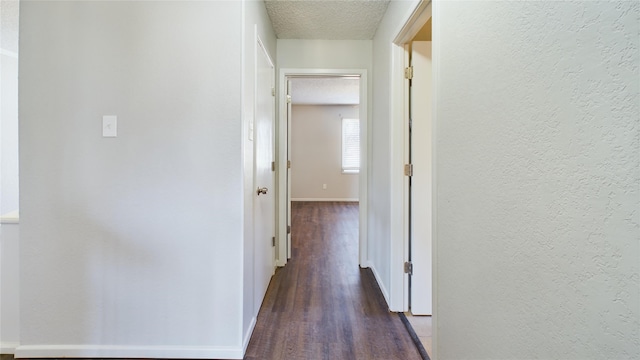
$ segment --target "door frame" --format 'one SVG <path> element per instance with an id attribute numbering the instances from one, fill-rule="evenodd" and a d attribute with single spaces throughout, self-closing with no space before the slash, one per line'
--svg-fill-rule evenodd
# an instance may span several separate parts
<path id="1" fill-rule="evenodd" d="M 269 74 L 272 90 L 275 86 L 275 66 L 273 61 L 261 38 L 258 33 L 257 26 L 254 26 L 254 32 L 256 41 L 255 46 L 254 59 L 253 107 L 252 124 L 250 125 L 253 145 L 253 189 L 265 185 L 258 182 L 258 146 L 260 145 L 257 140 L 257 123 L 259 90 L 258 58 L 263 54 L 270 67 Z M 254 251 L 253 255 L 254 261 L 253 279 L 254 299 L 254 306 L 253 310 L 256 317 L 261 305 L 264 300 L 269 283 L 266 284 L 265 292 L 261 294 L 256 294 L 258 282 L 258 271 L 256 258 L 260 255 L 257 250 L 257 242 L 261 238 L 256 232 L 256 217 L 257 203 L 258 199 L 254 189 L 252 192 L 253 224 L 253 245 Z M 269 95 L 272 106 L 270 113 L 271 119 L 271 161 L 274 161 L 276 154 L 275 146 L 276 142 L 276 103 L 273 93 Z M 268 238 L 275 236 L 277 225 L 275 221 L 277 214 L 277 206 L 276 208 L 277 197 L 273 194 L 273 208 L 269 207 L 273 213 L 273 217 L 267 220 L 272 225 L 272 233 L 268 234 Z M 276 266 L 276 253 L 274 248 L 270 258 L 270 278 L 274 275 Z M 273 188 L 276 184 L 276 177 L 273 171 L 270 172 Z M 259 297 L 260 301 L 256 301 Z"/>
<path id="2" fill-rule="evenodd" d="M 438 301 L 437 228 L 437 127 L 438 121 L 437 112 L 439 80 L 438 82 L 440 45 L 440 32 L 438 18 L 439 2 L 430 0 L 421 0 L 398 31 L 392 45 L 392 71 L 391 75 L 392 97 L 391 113 L 393 121 L 391 127 L 391 198 L 391 270 L 391 303 L 393 311 L 409 311 L 409 276 L 403 272 L 404 261 L 408 260 L 409 246 L 408 236 L 409 202 L 408 180 L 403 173 L 404 165 L 408 159 L 408 136 L 409 98 L 408 85 L 404 78 L 404 69 L 409 63 L 409 47 L 404 45 L 409 43 L 425 23 L 432 17 L 432 137 L 433 141 L 432 158 L 432 276 L 432 358 L 437 358 Z"/>
<path id="3" fill-rule="evenodd" d="M 285 266 L 290 256 L 290 246 L 287 242 L 287 208 L 290 199 L 287 190 L 287 156 L 290 143 L 288 136 L 287 105 L 287 78 L 299 76 L 310 77 L 360 77 L 360 103 L 359 107 L 360 129 L 360 150 L 361 154 L 359 180 L 359 263 L 361 267 L 369 267 L 367 226 L 368 212 L 368 201 L 369 155 L 369 143 L 370 131 L 368 113 L 368 96 L 367 69 L 325 69 L 311 68 L 307 69 L 293 68 L 280 68 L 278 78 L 278 106 L 276 139 L 277 165 L 277 224 L 276 235 L 277 239 L 276 264 L 280 267 Z"/>
<path id="4" fill-rule="evenodd" d="M 408 159 L 408 145 L 409 93 L 403 70 L 409 63 L 409 47 L 404 45 L 410 42 L 427 21 L 432 18 L 432 135 L 433 142 L 432 165 L 432 277 L 432 358 L 436 359 L 438 354 L 437 348 L 438 310 L 437 295 L 438 291 L 437 254 L 437 169 L 436 165 L 437 153 L 437 108 L 440 43 L 440 35 L 438 17 L 439 3 L 431 0 L 421 0 L 398 31 L 392 45 L 392 71 L 391 75 L 392 97 L 391 113 L 392 117 L 391 134 L 392 151 L 391 158 L 391 243 L 392 254 L 391 263 L 391 302 L 394 306 L 394 311 L 409 311 L 409 276 L 403 272 L 403 263 L 408 260 L 409 246 L 408 236 L 409 202 L 408 180 L 403 173 L 404 165 Z"/>
<path id="5" fill-rule="evenodd" d="M 391 256 L 390 261 L 391 272 L 390 277 L 390 311 L 404 312 L 409 310 L 409 275 L 404 273 L 404 262 L 409 260 L 409 184 L 408 179 L 404 174 L 404 164 L 408 163 L 409 143 L 408 139 L 409 105 L 409 93 L 408 84 L 404 76 L 404 68 L 409 65 L 410 54 L 408 44 L 432 15 L 432 0 L 421 0 L 397 31 L 397 35 L 392 43 L 391 100 L 391 118 L 394 119 L 391 124 L 391 148 L 390 163 L 391 175 L 390 186 L 391 190 L 390 207 Z M 435 254 L 432 259 L 433 291 L 433 303 L 434 311 L 433 324 L 435 329 L 436 287 L 436 260 Z M 433 46 L 433 83 L 436 84 L 437 64 L 437 45 L 435 40 L 436 34 L 432 30 Z M 433 220 L 432 250 L 434 255 L 436 250 L 435 225 Z M 432 120 L 435 124 L 435 91 L 433 95 Z M 436 194 L 433 190 L 433 205 L 435 209 Z M 435 169 L 433 173 L 433 186 L 435 189 Z M 434 221 L 436 215 L 433 211 Z"/>

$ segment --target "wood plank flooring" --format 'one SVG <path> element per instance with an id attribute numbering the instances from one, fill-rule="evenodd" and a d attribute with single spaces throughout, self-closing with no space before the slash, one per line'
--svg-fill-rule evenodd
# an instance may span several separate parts
<path id="1" fill-rule="evenodd" d="M 370 269 L 360 269 L 358 262 L 358 203 L 320 202 L 293 202 L 292 207 L 292 257 L 286 266 L 277 270 L 270 284 L 245 356 L 245 360 L 350 359 L 400 359 L 407 360 L 422 359 L 398 314 L 390 313 Z"/>

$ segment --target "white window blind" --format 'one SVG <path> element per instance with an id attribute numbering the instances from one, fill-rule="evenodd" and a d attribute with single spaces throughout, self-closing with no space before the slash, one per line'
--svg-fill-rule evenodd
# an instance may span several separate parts
<path id="1" fill-rule="evenodd" d="M 359 119 L 350 119 L 344 118 L 342 121 L 342 173 L 358 173 L 360 165 L 360 134 Z"/>

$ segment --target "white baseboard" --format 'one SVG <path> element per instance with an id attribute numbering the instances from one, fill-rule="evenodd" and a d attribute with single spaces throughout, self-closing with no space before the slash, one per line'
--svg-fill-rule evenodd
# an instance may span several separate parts
<path id="1" fill-rule="evenodd" d="M 254 316 L 251 321 L 249 328 L 245 335 L 243 342 L 243 353 L 246 353 L 247 348 L 256 324 L 257 318 Z"/>
<path id="2" fill-rule="evenodd" d="M 19 344 L 18 342 L 0 342 L 0 354 L 15 354 L 15 351 Z"/>
<path id="3" fill-rule="evenodd" d="M 379 287 L 387 304 L 388 308 L 390 303 L 390 301 L 389 294 L 382 281 L 378 273 L 378 272 L 373 264 L 369 263 L 369 267 L 372 271 Z"/>
<path id="4" fill-rule="evenodd" d="M 301 201 L 320 202 L 357 202 L 360 200 L 357 198 L 291 198 L 291 201 Z"/>
<path id="5" fill-rule="evenodd" d="M 15 358 L 156 358 L 175 359 L 179 358 L 196 359 L 243 359 L 244 352 L 241 347 L 209 346 L 123 346 L 98 345 L 28 345 L 24 346 L 18 346 L 15 350 Z"/>

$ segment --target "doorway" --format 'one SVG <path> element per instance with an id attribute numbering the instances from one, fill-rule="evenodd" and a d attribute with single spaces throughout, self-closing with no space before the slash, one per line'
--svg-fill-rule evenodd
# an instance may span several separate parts
<path id="1" fill-rule="evenodd" d="M 279 99 L 278 149 L 278 217 L 277 266 L 285 266 L 291 255 L 291 202 L 296 189 L 292 189 L 292 170 L 297 166 L 292 160 L 292 120 L 294 96 L 291 92 L 294 88 L 296 82 L 315 81 L 316 85 L 336 81 L 356 80 L 358 84 L 359 105 L 357 110 L 359 131 L 359 164 L 357 184 L 357 196 L 359 212 L 359 263 L 361 267 L 368 267 L 366 240 L 367 228 L 367 156 L 368 150 L 367 141 L 368 137 L 367 116 L 367 93 L 366 70 L 362 69 L 349 70 L 315 69 L 281 69 L 279 79 L 280 95 Z M 322 193 L 330 193 L 330 182 L 316 179 L 312 181 L 311 197 L 301 197 L 296 200 L 306 200 L 323 197 L 328 200 L 338 200 L 330 195 L 322 197 Z M 329 115 L 334 124 L 340 124 L 341 128 L 344 123 L 354 119 L 353 112 L 346 108 L 334 107 L 329 113 L 333 112 L 333 116 Z M 353 179 L 353 174 L 348 173 L 349 169 L 341 168 L 339 176 L 333 178 Z M 309 108 L 305 108 L 306 114 L 311 115 L 327 111 Z M 319 157 L 324 161 L 322 153 Z"/>
<path id="2" fill-rule="evenodd" d="M 273 161 L 275 156 L 274 143 L 275 102 L 273 96 L 275 69 L 273 63 L 260 38 L 256 33 L 255 82 L 254 117 L 250 134 L 254 149 L 253 187 L 254 191 L 253 204 L 254 230 L 254 311 L 256 315 L 262 303 L 275 268 L 275 198 L 273 191 L 275 181 Z"/>
<path id="3" fill-rule="evenodd" d="M 397 120 L 392 127 L 393 142 L 398 144 L 396 156 L 392 157 L 392 168 L 399 169 L 392 180 L 392 215 L 392 245 L 404 249 L 404 259 L 392 265 L 396 272 L 392 275 L 401 285 L 393 295 L 401 305 L 398 310 L 414 315 L 430 315 L 419 320 L 423 323 L 428 323 L 428 334 L 425 342 L 418 333 L 429 354 L 434 355 L 435 347 L 431 347 L 436 335 L 437 321 L 436 304 L 435 259 L 433 255 L 436 247 L 435 230 L 435 173 L 433 164 L 435 156 L 434 150 L 435 128 L 433 118 L 436 94 L 432 91 L 437 71 L 433 55 L 437 50 L 437 44 L 432 43 L 432 1 L 421 1 L 398 33 L 393 44 L 393 61 L 394 67 L 392 75 L 393 115 Z"/>
<path id="4" fill-rule="evenodd" d="M 433 171 L 432 157 L 433 149 L 431 105 L 432 93 L 432 45 L 430 33 L 431 29 L 431 19 L 408 45 L 410 58 L 409 75 L 409 96 L 408 151 L 410 168 L 408 206 L 409 214 L 408 261 L 411 265 L 409 276 L 409 309 L 413 315 L 432 315 L 432 271 L 431 267 L 432 251 L 432 229 L 433 215 L 432 206 L 433 200 L 432 191 L 433 183 L 432 179 Z"/>

